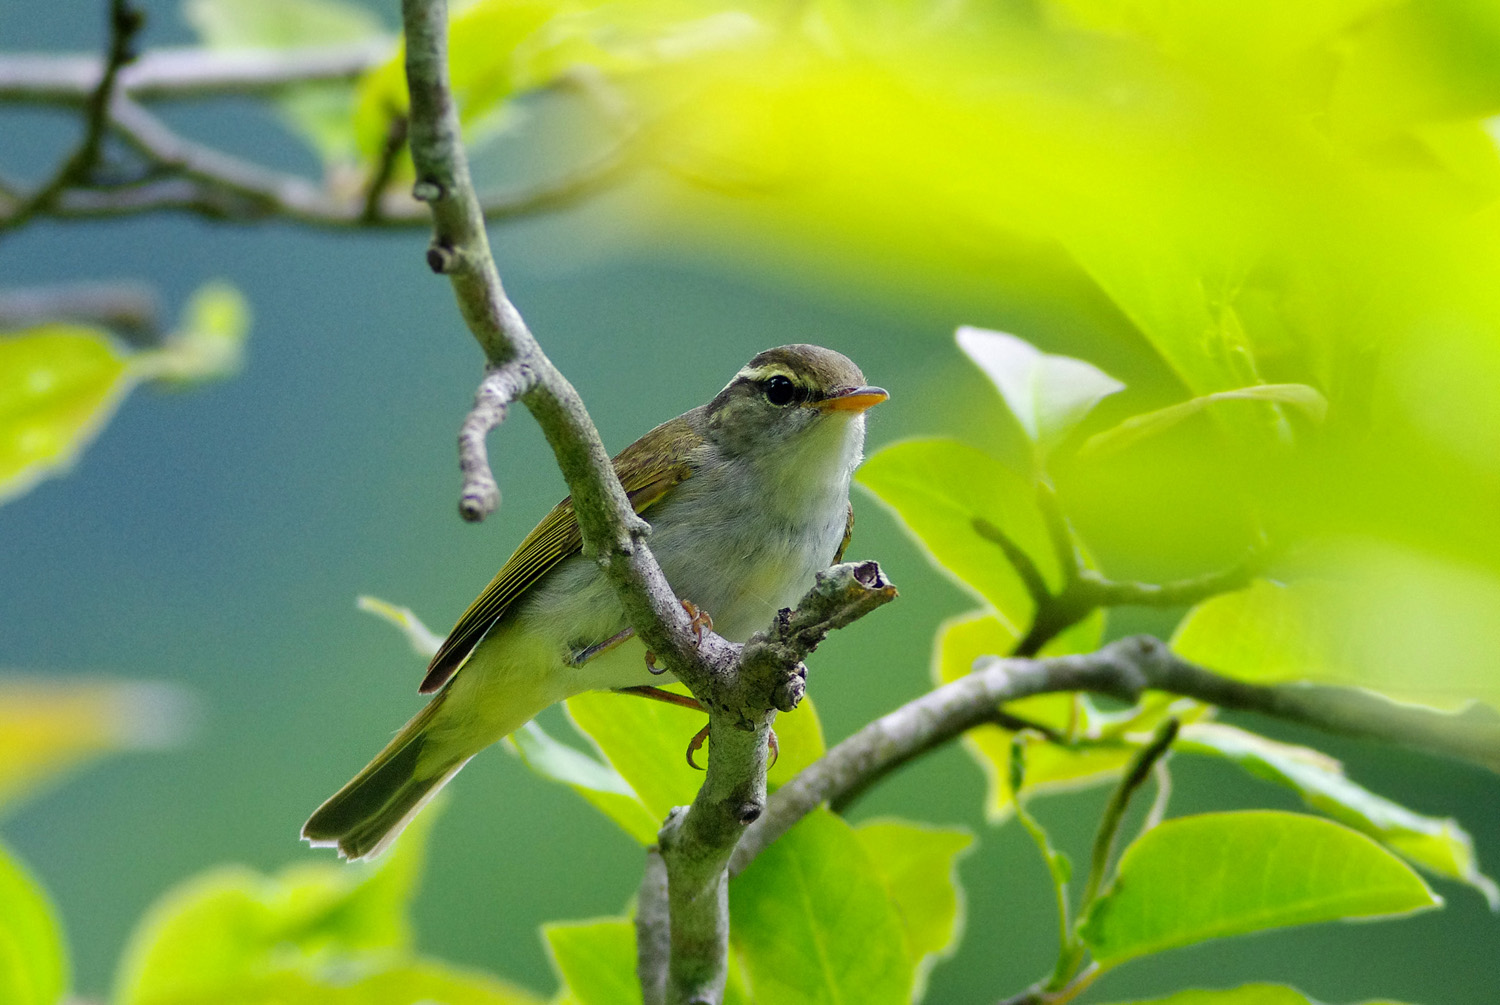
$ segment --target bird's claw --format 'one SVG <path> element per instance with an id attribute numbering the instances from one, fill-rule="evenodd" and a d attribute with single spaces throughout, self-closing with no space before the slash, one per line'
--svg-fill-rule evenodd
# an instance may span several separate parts
<path id="1" fill-rule="evenodd" d="M 709 736 L 710 726 L 706 724 L 689 742 L 686 752 L 687 763 L 696 770 L 706 770 L 697 764 L 694 758 L 695 753 L 700 750 Z M 769 755 L 768 769 L 774 766 L 779 757 L 779 741 L 773 728 L 768 733 L 767 744 Z"/>
<path id="2" fill-rule="evenodd" d="M 694 630 L 696 642 L 701 645 L 704 629 L 713 630 L 713 620 L 707 612 L 702 610 L 689 600 L 684 599 L 680 601 L 683 608 L 690 618 L 690 627 Z"/>
<path id="3" fill-rule="evenodd" d="M 645 661 L 648 671 L 652 674 L 658 676 L 667 672 L 667 668 L 657 666 L 655 654 L 648 649 L 645 654 Z"/>

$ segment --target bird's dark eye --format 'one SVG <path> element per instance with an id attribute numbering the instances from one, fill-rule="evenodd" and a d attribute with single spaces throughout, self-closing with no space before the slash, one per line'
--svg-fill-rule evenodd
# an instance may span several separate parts
<path id="1" fill-rule="evenodd" d="M 799 399 L 799 389 L 787 376 L 777 375 L 769 378 L 763 382 L 762 388 L 766 398 L 771 404 L 778 406 L 786 406 Z"/>

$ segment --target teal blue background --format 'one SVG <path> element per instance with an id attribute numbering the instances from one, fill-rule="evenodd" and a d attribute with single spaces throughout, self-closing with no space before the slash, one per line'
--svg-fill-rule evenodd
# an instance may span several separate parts
<path id="1" fill-rule="evenodd" d="M 316 233 L 281 224 L 234 228 L 181 217 L 67 225 L 44 222 L 0 238 L 0 280 L 6 287 L 128 277 L 154 284 L 171 312 L 203 280 L 226 276 L 247 293 L 255 313 L 247 370 L 235 380 L 184 394 L 136 393 L 71 473 L 0 509 L 0 668 L 61 675 L 94 674 L 175 682 L 198 697 L 198 729 L 180 749 L 119 757 L 94 767 L 3 820 L 3 836 L 31 863 L 63 908 L 81 994 L 102 995 L 132 922 L 166 887 L 216 862 L 241 861 L 266 870 L 315 855 L 295 839 L 302 819 L 416 708 L 420 665 L 394 632 L 353 607 L 362 592 L 409 606 L 439 630 L 456 616 L 563 488 L 534 424 L 519 411 L 492 439 L 492 457 L 506 498 L 498 515 L 477 528 L 458 521 L 453 438 L 478 376 L 480 354 L 460 325 L 448 285 L 424 268 L 424 231 L 380 235 Z M 988 299 L 942 305 L 733 264 L 629 228 L 626 192 L 543 220 L 495 226 L 492 237 L 510 292 L 555 360 L 580 389 L 611 449 L 713 394 L 754 351 L 789 341 L 817 341 L 851 354 L 894 398 L 871 415 L 871 442 L 955 430 L 1002 449 L 991 392 L 961 363 L 950 336 L 960 322 L 1002 328 L 1096 361 L 1147 397 L 1169 393 L 1173 383 L 1102 297 L 1088 287 L 1031 287 L 1026 273 Z M 549 991 L 554 983 L 535 927 L 542 921 L 618 913 L 638 882 L 640 849 L 570 793 L 535 778 L 513 759 L 490 751 L 465 770 L 436 833 L 416 920 L 423 949 Z M 1443 1005 L 1490 1005 L 1500 999 L 1500 923 L 1473 892 L 1439 883 L 1449 909 L 1401 923 L 1322 926 L 1204 946 L 1129 965 L 1085 999 L 1100 1002 L 1197 986 L 1283 978 L 1332 1003 L 1380 996 Z M 867 796 L 853 815 L 899 814 L 974 828 L 981 838 L 962 866 L 970 916 L 963 948 L 931 978 L 929 1002 L 995 1001 L 1049 969 L 1055 929 L 1044 869 L 1018 828 L 981 822 L 982 777 L 956 746 L 924 759 Z M 852 557 L 878 557 L 902 591 L 901 601 L 830 640 L 813 662 L 810 684 L 833 740 L 927 688 L 930 641 L 938 622 L 975 604 L 927 564 L 881 507 L 863 496 Z M 1473 769 L 1358 743 L 1334 742 L 1354 778 L 1426 812 L 1458 815 L 1475 834 L 1483 863 L 1500 864 L 1500 779 Z M 290 168 L 315 171 L 308 154 L 251 104 L 175 108 L 171 120 L 194 135 Z M 7 49 L 96 50 L 102 3 L 0 5 L 0 45 Z M 71 115 L 0 110 L 0 170 L 24 174 L 64 153 L 77 128 Z M 1215 766 L 1179 758 L 1173 811 L 1292 803 L 1280 793 Z M 1149 555 L 1107 538 L 1091 540 L 1108 570 L 1124 576 L 1181 573 L 1181 553 L 1217 556 L 1231 533 L 1196 513 L 1197 537 Z M 1048 800 L 1036 808 L 1076 859 L 1083 859 L 1102 791 Z M 190 41 L 173 4 L 151 3 L 150 45 Z M 1170 629 L 1170 617 L 1125 614 L 1113 630 Z"/>

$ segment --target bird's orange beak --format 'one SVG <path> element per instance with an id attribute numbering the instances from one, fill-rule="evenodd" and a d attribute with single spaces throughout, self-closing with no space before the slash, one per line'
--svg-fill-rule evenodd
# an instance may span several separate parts
<path id="1" fill-rule="evenodd" d="M 822 411 L 846 411 L 861 412 L 888 399 L 890 394 L 882 388 L 871 386 L 863 386 L 850 389 L 825 399 L 817 404 Z"/>

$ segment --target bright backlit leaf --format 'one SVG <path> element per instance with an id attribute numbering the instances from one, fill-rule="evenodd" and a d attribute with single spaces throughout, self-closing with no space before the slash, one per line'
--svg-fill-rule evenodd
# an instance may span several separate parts
<path id="1" fill-rule="evenodd" d="M 1070 357 L 1045 353 L 1015 335 L 965 326 L 957 329 L 957 344 L 993 382 L 1008 407 L 1032 441 L 1045 449 L 1064 439 L 1102 399 L 1123 389 L 1125 385 L 1088 362 Z"/>
<path id="2" fill-rule="evenodd" d="M 59 922 L 54 909 L 42 888 L 7 850 L 0 846 L 0 1000 L 10 1005 L 56 1005 L 67 987 L 69 965 Z"/>
<path id="3" fill-rule="evenodd" d="M 1250 773 L 1296 791 L 1310 807 L 1372 837 L 1408 861 L 1435 874 L 1467 884 L 1479 891 L 1494 909 L 1500 909 L 1500 892 L 1492 880 L 1479 871 L 1471 837 L 1454 819 L 1425 816 L 1367 790 L 1346 778 L 1338 761 L 1310 748 L 1281 743 L 1217 722 L 1185 726 L 1175 744 L 1174 750 L 1220 756 L 1237 764 Z"/>
<path id="4" fill-rule="evenodd" d="M 419 617 L 409 608 L 398 606 L 371 595 L 360 595 L 356 601 L 357 608 L 388 622 L 400 630 L 417 656 L 429 661 L 434 656 L 440 647 L 444 637 L 431 631 Z"/>
<path id="5" fill-rule="evenodd" d="M 642 802 L 626 780 L 611 766 L 551 736 L 535 721 L 523 725 L 508 739 L 529 767 L 544 777 L 567 785 L 612 820 L 643 846 L 655 843 L 663 818 L 652 814 Z"/>
<path id="6" fill-rule="evenodd" d="M 920 1000 L 931 967 L 954 951 L 964 928 L 964 899 L 957 872 L 957 860 L 973 845 L 973 835 L 967 831 L 882 818 L 860 824 L 854 831 L 886 886 L 902 922 L 912 960 L 918 961 L 915 1000 Z"/>
<path id="7" fill-rule="evenodd" d="M 103 332 L 77 325 L 46 325 L 0 337 L 0 502 L 28 491 L 40 478 L 65 471 L 107 422 L 136 381 L 127 356 Z"/>
<path id="8" fill-rule="evenodd" d="M 193 726 L 194 704 L 189 694 L 164 683 L 12 676 L 0 678 L 0 809 L 92 759 L 121 750 L 167 748 L 179 743 Z"/>
<path id="9" fill-rule="evenodd" d="M 590 921 L 545 924 L 542 930 L 555 966 L 567 990 L 580 1005 L 638 1005 L 642 1001 L 641 988 L 637 977 L 636 938 L 634 923 L 628 919 L 599 919 Z"/>
<path id="10" fill-rule="evenodd" d="M 1096 459 L 1117 453 L 1153 436 L 1159 435 L 1204 410 L 1212 403 L 1226 401 L 1254 401 L 1295 406 L 1314 421 L 1322 421 L 1328 409 L 1327 400 L 1316 389 L 1304 384 L 1263 384 L 1202 395 L 1174 405 L 1128 418 L 1110 429 L 1090 437 L 1079 450 L 1079 457 Z"/>
<path id="11" fill-rule="evenodd" d="M 916 972 L 898 910 L 875 864 L 854 830 L 831 812 L 816 809 L 762 853 L 730 885 L 731 934 L 743 960 L 754 1000 L 789 1005 L 834 1005 L 857 1002 L 863 1005 L 909 1005 Z"/>
<path id="12" fill-rule="evenodd" d="M 1258 682 L 1306 681 L 1367 687 L 1396 697 L 1445 709 L 1459 709 L 1476 699 L 1500 708 L 1500 675 L 1495 672 L 1494 653 L 1500 645 L 1500 577 L 1425 556 L 1383 549 L 1327 559 L 1330 576 L 1284 584 L 1256 580 L 1246 589 L 1209 598 L 1189 611 L 1171 640 L 1177 654 L 1221 673 Z"/>
<path id="13" fill-rule="evenodd" d="M 1125 850 L 1110 889 L 1094 905 L 1079 930 L 1097 962 L 1108 967 L 1142 956 L 1211 939 L 1275 928 L 1342 919 L 1403 915 L 1436 907 L 1442 902 L 1408 866 L 1369 838 L 1342 825 L 1306 815 L 1267 811 L 1204 814 L 1170 820 L 1146 832 Z"/>
<path id="14" fill-rule="evenodd" d="M 859 470 L 855 478 L 892 509 L 940 567 L 991 605 L 1008 630 L 1020 637 L 1029 623 L 1035 606 L 1022 581 L 1000 547 L 976 530 L 976 519 L 1000 530 L 1032 560 L 1052 587 L 1060 586 L 1060 575 L 1036 501 L 1036 485 L 979 450 L 951 440 L 911 440 L 879 450 Z"/>
<path id="15" fill-rule="evenodd" d="M 366 6 L 334 0 L 256 0 L 250 4 L 240 0 L 188 0 L 184 5 L 185 18 L 208 47 L 221 50 L 286 48 L 369 43 L 374 51 L 390 36 L 379 18 Z M 345 81 L 307 83 L 278 97 L 277 105 L 288 124 L 315 147 L 325 163 L 349 162 L 354 154 L 353 86 Z"/>
<path id="16" fill-rule="evenodd" d="M 142 918 L 121 959 L 114 998 L 121 1005 L 167 1005 L 184 1001 L 265 1002 L 283 1000 L 315 1002 L 317 992 L 342 986 L 351 972 L 402 970 L 419 961 L 410 956 L 412 933 L 408 909 L 419 879 L 427 832 L 437 815 L 430 811 L 417 817 L 390 851 L 376 863 L 348 865 L 324 861 L 293 866 L 272 877 L 238 866 L 224 866 L 196 876 L 162 896 Z"/>
<path id="17" fill-rule="evenodd" d="M 159 348 L 128 353 L 101 329 L 69 324 L 49 324 L 0 335 L 0 504 L 31 489 L 40 479 L 65 472 L 107 423 L 129 392 L 142 380 L 153 379 L 179 384 L 222 378 L 237 371 L 248 322 L 248 310 L 238 292 L 224 284 L 211 283 L 197 291 L 184 314 L 183 328 L 164 339 Z"/>

